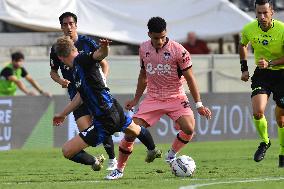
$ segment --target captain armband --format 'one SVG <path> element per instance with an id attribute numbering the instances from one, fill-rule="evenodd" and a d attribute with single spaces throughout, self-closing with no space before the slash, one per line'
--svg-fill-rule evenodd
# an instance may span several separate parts
<path id="1" fill-rule="evenodd" d="M 241 67 L 241 71 L 243 72 L 248 71 L 247 60 L 242 60 L 240 61 Z"/>

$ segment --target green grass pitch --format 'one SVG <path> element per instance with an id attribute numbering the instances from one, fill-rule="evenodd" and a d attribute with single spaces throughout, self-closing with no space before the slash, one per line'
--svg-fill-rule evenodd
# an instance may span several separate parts
<path id="1" fill-rule="evenodd" d="M 125 171 L 123 179 L 112 181 L 103 180 L 107 172 L 105 168 L 99 172 L 95 172 L 91 170 L 90 166 L 80 165 L 64 159 L 61 153 L 61 149 L 10 150 L 0 152 L 0 189 L 7 189 L 85 189 L 89 188 L 96 189 L 100 188 L 107 189 L 132 189 L 141 188 L 149 189 L 153 188 L 162 189 L 172 189 L 176 188 L 189 189 L 243 189 L 247 188 L 254 189 L 279 189 L 284 187 L 284 168 L 278 168 L 278 150 L 279 144 L 278 140 L 274 139 L 270 148 L 267 152 L 265 159 L 261 162 L 257 163 L 253 161 L 252 157 L 260 141 L 254 140 L 227 141 L 217 142 L 194 142 L 190 143 L 184 148 L 180 154 L 185 154 L 193 157 L 197 165 L 197 170 L 192 178 L 180 178 L 172 175 L 169 166 L 165 163 L 163 159 L 157 159 L 152 163 L 149 164 L 144 162 L 146 151 L 143 145 L 136 144 Z M 101 146 L 97 148 L 89 148 L 86 150 L 95 155 L 102 153 L 107 156 L 102 146 Z M 170 146 L 170 144 L 158 144 L 158 147 L 165 152 Z M 116 143 L 116 154 L 118 154 L 118 147 Z"/>

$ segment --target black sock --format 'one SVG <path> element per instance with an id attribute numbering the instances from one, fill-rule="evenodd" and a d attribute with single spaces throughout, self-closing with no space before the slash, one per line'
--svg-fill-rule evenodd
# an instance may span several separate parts
<path id="1" fill-rule="evenodd" d="M 109 157 L 109 159 L 113 159 L 115 158 L 114 145 L 112 138 L 112 136 L 108 136 L 103 143 L 105 150 L 107 153 Z"/>
<path id="2" fill-rule="evenodd" d="M 154 150 L 155 148 L 155 144 L 151 134 L 150 133 L 145 127 L 141 126 L 139 127 L 141 127 L 141 131 L 137 137 L 147 148 L 149 150 Z"/>
<path id="3" fill-rule="evenodd" d="M 94 157 L 83 150 L 80 151 L 80 152 L 75 155 L 71 158 L 69 159 L 72 161 L 77 162 L 75 163 L 80 163 L 86 165 L 93 165 L 95 163 L 95 159 Z"/>

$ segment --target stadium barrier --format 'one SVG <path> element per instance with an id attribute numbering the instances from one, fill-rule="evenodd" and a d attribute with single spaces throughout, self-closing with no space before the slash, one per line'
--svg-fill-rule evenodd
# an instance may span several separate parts
<path id="1" fill-rule="evenodd" d="M 215 92 L 250 92 L 250 82 L 245 83 L 240 80 L 240 76 L 241 76 L 239 59 L 238 55 L 223 55 L 212 54 L 208 55 L 192 55 L 193 69 L 198 83 L 199 89 L 202 93 Z M 134 93 L 136 89 L 137 80 L 139 73 L 139 56 L 111 56 L 107 58 L 110 66 L 110 72 L 107 78 L 108 85 L 112 93 L 119 94 L 125 94 Z M 62 89 L 59 85 L 52 81 L 49 74 L 50 70 L 48 57 L 27 57 L 24 65 L 29 73 L 38 81 L 40 85 L 53 94 L 61 95 L 66 94 L 66 90 Z M 253 56 L 250 55 L 248 60 L 249 70 L 252 75 L 254 67 L 254 64 Z M 2 67 L 9 61 L 9 57 L 0 57 L 0 67 Z M 17 95 L 22 95 L 22 92 L 18 90 Z M 30 84 L 26 83 L 29 89 L 31 88 Z M 188 93 L 188 87 L 185 87 Z"/>
<path id="2" fill-rule="evenodd" d="M 54 114 L 62 110 L 69 101 L 66 96 L 61 95 L 57 95 L 51 98 L 40 96 L 35 97 L 29 96 L 0 97 L 0 150 L 35 148 L 45 148 L 58 147 L 62 146 L 64 142 L 76 135 L 78 131 L 72 115 L 69 116 L 62 127 L 52 127 L 52 119 Z M 202 93 L 203 104 L 209 107 L 212 111 L 212 120 L 207 120 L 199 116 L 195 110 L 194 111 L 196 122 L 194 141 L 211 141 L 226 140 L 249 139 L 257 138 L 256 130 L 253 125 L 252 118 L 250 98 L 250 93 Z M 155 126 L 150 129 L 156 143 L 169 143 L 176 136 L 177 132 L 174 128 L 174 124 L 167 116 L 163 116 Z M 274 115 L 275 104 L 270 101 L 267 107 L 266 117 L 268 121 L 270 137 L 273 138 L 277 136 L 277 126 Z M 117 94 L 115 96 L 122 105 L 127 99 L 131 98 L 131 94 Z M 121 133 L 120 137 L 113 137 L 115 142 L 119 142 L 123 136 Z M 192 103 L 192 99 L 190 97 L 191 107 L 195 107 Z"/>

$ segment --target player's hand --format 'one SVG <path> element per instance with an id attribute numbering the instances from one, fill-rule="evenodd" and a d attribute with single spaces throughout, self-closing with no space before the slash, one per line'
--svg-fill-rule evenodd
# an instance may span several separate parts
<path id="1" fill-rule="evenodd" d="M 202 106 L 201 107 L 197 109 L 199 114 L 202 116 L 205 116 L 207 120 L 208 119 L 211 119 L 211 112 L 209 108 Z"/>
<path id="2" fill-rule="evenodd" d="M 68 86 L 70 83 L 70 81 L 66 79 L 62 79 L 61 82 L 62 89 L 63 88 L 68 88 Z"/>
<path id="3" fill-rule="evenodd" d="M 125 105 L 125 109 L 127 110 L 131 110 L 130 111 L 134 108 L 133 107 L 137 105 L 139 103 L 137 101 L 133 99 L 133 100 L 126 101 Z"/>
<path id="4" fill-rule="evenodd" d="M 108 47 L 109 45 L 112 41 L 107 39 L 100 39 L 99 41 L 101 42 L 99 42 L 101 47 Z"/>
<path id="5" fill-rule="evenodd" d="M 59 114 L 56 114 L 53 118 L 53 126 L 62 126 L 66 118 L 66 116 L 63 116 Z"/>
<path id="6" fill-rule="evenodd" d="M 261 69 L 265 69 L 269 67 L 268 63 L 269 62 L 264 59 L 262 57 L 258 62 L 257 66 Z"/>
<path id="7" fill-rule="evenodd" d="M 250 78 L 249 73 L 248 71 L 244 71 L 243 73 L 242 71 L 241 80 L 247 82 L 249 79 Z"/>

